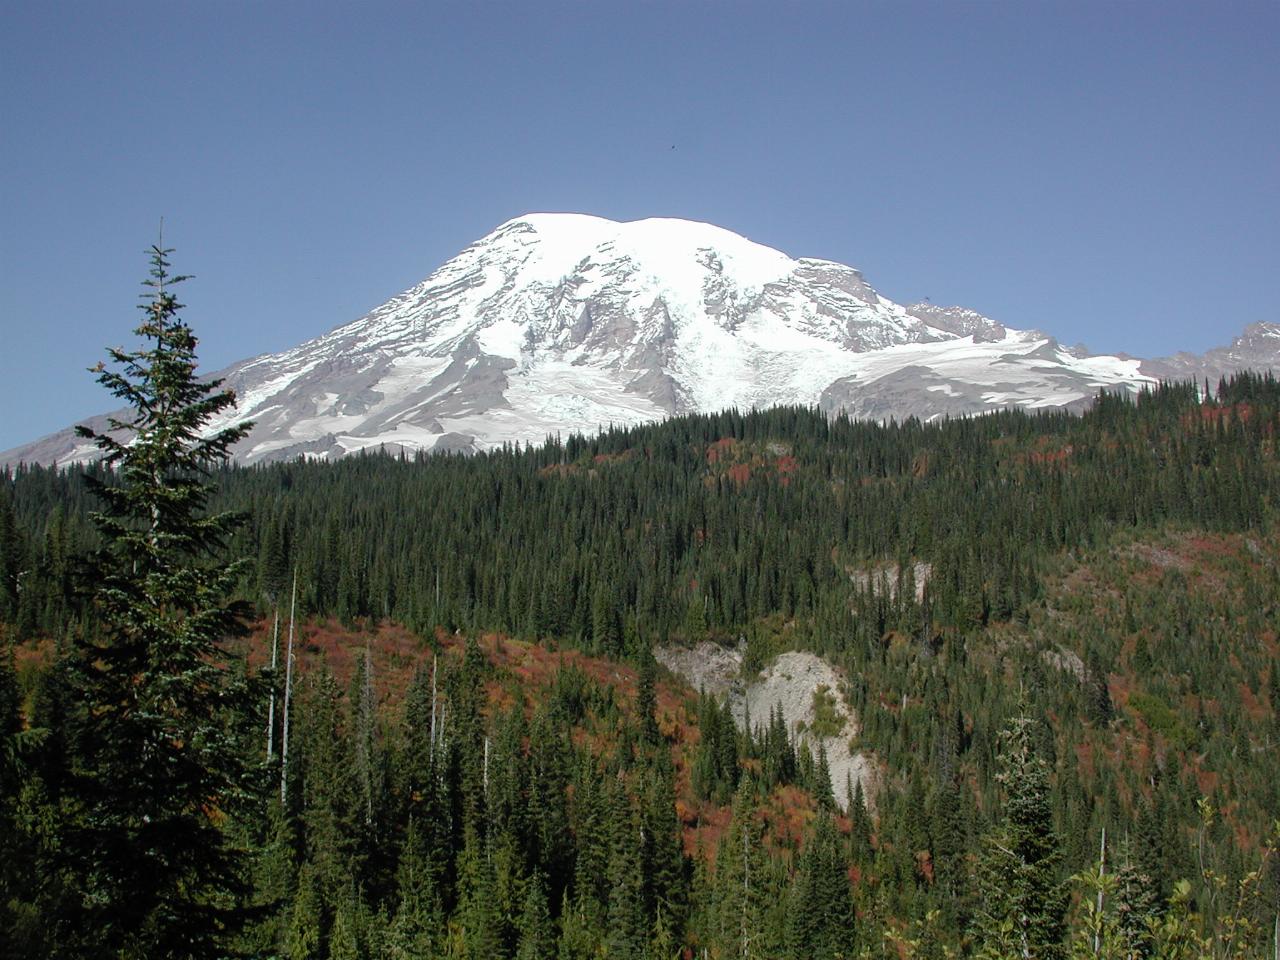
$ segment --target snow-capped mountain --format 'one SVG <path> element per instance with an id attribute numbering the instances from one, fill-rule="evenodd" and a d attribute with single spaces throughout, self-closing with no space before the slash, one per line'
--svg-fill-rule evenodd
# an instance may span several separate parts
<path id="1" fill-rule="evenodd" d="M 708 224 L 664 218 L 621 223 L 579 214 L 533 214 L 508 221 L 430 275 L 365 316 L 287 351 L 239 362 L 221 373 L 240 400 L 227 422 L 252 419 L 256 426 L 236 452 L 242 463 L 309 455 L 334 457 L 369 448 L 448 451 L 481 449 L 511 442 L 542 442 L 548 435 L 650 421 L 677 413 L 786 404 L 812 404 L 874 418 L 974 413 L 1009 406 L 1083 406 L 1103 387 L 1137 389 L 1159 377 L 1196 371 L 1217 361 L 1211 356 L 1150 362 L 1065 349 L 1043 332 L 1012 329 L 965 308 L 897 304 L 880 295 L 851 267 L 823 260 L 797 259 Z M 66 462 L 91 456 L 93 451 L 68 430 L 1 455 L 0 462 Z M 1249 362 L 1275 368 L 1280 355 L 1280 326 L 1255 325 Z"/>

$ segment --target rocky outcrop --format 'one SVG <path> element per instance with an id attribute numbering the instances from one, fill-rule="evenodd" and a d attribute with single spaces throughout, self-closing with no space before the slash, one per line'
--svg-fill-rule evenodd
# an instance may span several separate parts
<path id="1" fill-rule="evenodd" d="M 860 724 L 844 696 L 844 681 L 828 662 L 812 653 L 798 651 L 786 652 L 773 659 L 755 677 L 742 676 L 742 651 L 704 642 L 692 648 L 662 647 L 654 651 L 659 662 L 697 688 L 728 701 L 738 727 L 756 730 L 769 722 L 774 710 L 780 711 L 793 743 L 817 757 L 821 749 L 826 753 L 834 796 L 841 807 L 847 810 L 851 791 L 859 782 L 869 805 L 873 807 L 881 773 L 874 759 L 856 748 Z"/>
<path id="2" fill-rule="evenodd" d="M 1249 326 L 1229 345 L 1212 349 L 1201 355 L 1179 353 L 1172 356 L 1142 361 L 1140 368 L 1143 373 L 1162 380 L 1193 380 L 1199 382 L 1208 381 L 1212 389 L 1222 377 L 1244 370 L 1280 372 L 1280 323 L 1256 323 Z"/>

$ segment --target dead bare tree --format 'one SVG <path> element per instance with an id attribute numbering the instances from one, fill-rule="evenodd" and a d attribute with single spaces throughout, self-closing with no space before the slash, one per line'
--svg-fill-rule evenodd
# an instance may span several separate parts
<path id="1" fill-rule="evenodd" d="M 267 726 L 266 753 L 268 762 L 273 758 L 273 751 L 275 716 L 275 672 L 277 668 L 279 623 L 279 612 L 277 604 L 274 619 L 271 664 L 271 688 L 269 696 L 269 704 Z"/>
<path id="2" fill-rule="evenodd" d="M 282 805 L 287 801 L 287 778 L 291 693 L 297 586 L 297 572 L 295 567 L 293 578 L 286 662 L 286 680 L 283 709 L 281 782 L 280 787 Z"/>

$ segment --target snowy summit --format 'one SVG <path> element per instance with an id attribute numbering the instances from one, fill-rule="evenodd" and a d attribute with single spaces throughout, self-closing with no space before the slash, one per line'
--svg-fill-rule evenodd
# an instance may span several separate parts
<path id="1" fill-rule="evenodd" d="M 222 372 L 240 400 L 229 420 L 253 419 L 256 427 L 236 452 L 241 463 L 308 456 L 334 457 L 369 448 L 448 451 L 481 449 L 615 424 L 635 424 L 685 412 L 802 403 L 879 419 L 967 414 L 1005 407 L 1080 407 L 1106 386 L 1136 390 L 1163 373 L 1136 360 L 1066 350 L 1044 333 L 1010 329 L 969 309 L 897 304 L 878 294 L 855 269 L 830 261 L 792 257 L 713 225 L 669 218 L 621 223 L 587 215 L 543 213 L 512 219 L 370 314 L 290 350 L 243 361 Z M 0 456 L 3 461 L 67 462 L 92 455 L 68 430 Z"/>

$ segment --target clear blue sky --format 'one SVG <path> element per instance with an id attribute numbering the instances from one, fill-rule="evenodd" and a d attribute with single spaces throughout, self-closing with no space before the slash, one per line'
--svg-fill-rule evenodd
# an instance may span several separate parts
<path id="1" fill-rule="evenodd" d="M 1062 2 L 913 3 L 587 2 L 570 3 L 184 2 L 0 2 L 0 450 L 112 406 L 84 369 L 130 336 L 145 256 L 162 215 L 180 269 L 197 275 L 184 291 L 206 369 L 290 345 L 361 316 L 509 217 L 532 211 L 579 211 L 620 219 L 670 215 L 713 222 L 790 253 L 855 264 L 887 297 L 969 305 L 1014 326 L 1040 326 L 1067 342 L 1150 355 L 1223 343 L 1250 321 L 1280 320 L 1280 3 Z"/>

